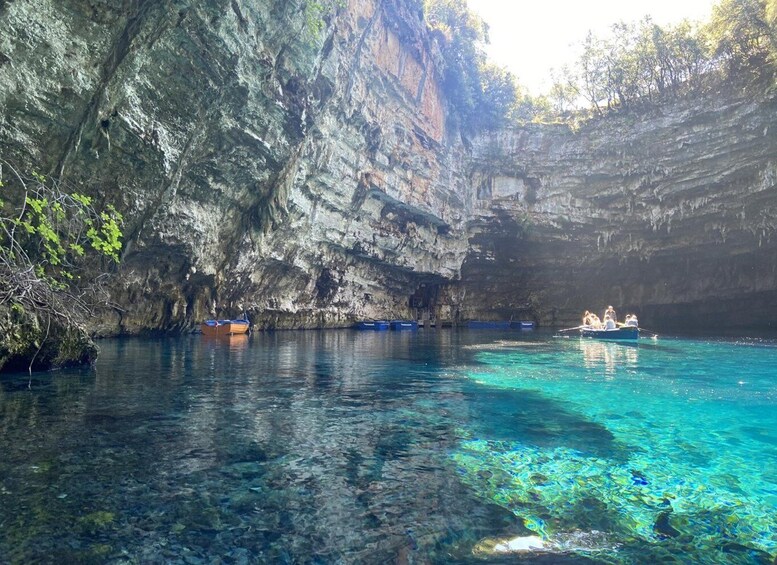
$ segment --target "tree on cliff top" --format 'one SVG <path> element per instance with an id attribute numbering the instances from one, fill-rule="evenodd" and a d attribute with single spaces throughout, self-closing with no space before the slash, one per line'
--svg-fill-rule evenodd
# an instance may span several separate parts
<path id="1" fill-rule="evenodd" d="M 463 131 L 472 132 L 482 129 L 494 129 L 503 124 L 514 106 L 517 98 L 517 90 L 514 78 L 508 71 L 487 62 L 483 47 L 488 41 L 488 27 L 479 17 L 469 11 L 466 0 L 424 0 L 424 12 L 428 26 L 440 41 L 445 67 L 443 71 L 443 87 L 447 97 L 458 114 Z"/>
<path id="2" fill-rule="evenodd" d="M 92 198 L 78 192 L 67 192 L 56 182 L 48 180 L 38 173 L 23 176 L 8 162 L 0 159 L 0 306 L 10 317 L 6 324 L 31 327 L 30 340 L 40 351 L 52 325 L 65 329 L 65 333 L 87 336 L 84 323 L 91 310 L 91 299 L 105 270 L 97 265 L 102 260 L 118 262 L 122 234 L 120 228 L 122 217 L 110 204 L 103 210 L 95 209 Z M 10 337 L 20 337 L 6 327 L 0 349 L 30 349 L 20 338 L 13 347 L 8 345 Z M 9 353 L 0 351 L 0 367 Z M 30 370 L 37 355 L 37 350 L 30 360 Z M 45 322 L 45 331 L 40 325 Z"/>
<path id="3" fill-rule="evenodd" d="M 575 67 L 566 73 L 562 84 L 572 84 L 587 101 L 593 113 L 600 115 L 606 111 L 653 104 L 663 99 L 679 97 L 718 87 L 727 81 L 740 82 L 749 78 L 766 79 L 765 84 L 774 76 L 777 59 L 777 0 L 722 0 L 714 6 L 710 20 L 703 26 L 684 21 L 672 26 L 659 26 L 648 17 L 636 23 L 620 22 L 612 25 L 609 35 L 599 36 L 589 33 L 582 45 L 582 51 Z"/>
<path id="4" fill-rule="evenodd" d="M 774 13 L 773 3 L 762 0 L 723 0 L 714 7 L 712 17 L 705 30 L 713 46 L 714 56 L 727 74 L 736 74 L 746 71 L 761 71 L 766 68 L 765 62 L 776 52 L 773 18 L 770 26 L 770 14 Z"/>

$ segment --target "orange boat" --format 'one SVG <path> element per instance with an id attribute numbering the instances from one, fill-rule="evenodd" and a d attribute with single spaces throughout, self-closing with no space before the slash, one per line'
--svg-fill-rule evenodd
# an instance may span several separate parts
<path id="1" fill-rule="evenodd" d="M 201 330 L 204 335 L 211 336 L 217 336 L 243 334 L 249 333 L 249 320 L 207 320 L 201 324 Z"/>

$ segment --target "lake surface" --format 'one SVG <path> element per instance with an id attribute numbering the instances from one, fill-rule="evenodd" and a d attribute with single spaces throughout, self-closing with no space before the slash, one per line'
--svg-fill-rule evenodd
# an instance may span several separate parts
<path id="1" fill-rule="evenodd" d="M 661 338 L 641 341 L 638 346 L 558 338 L 537 332 L 423 330 L 409 333 L 339 331 L 262 333 L 223 340 L 203 337 L 101 341 L 101 357 L 94 369 L 0 377 L 0 563 L 516 563 L 771 563 L 777 554 L 777 341 Z M 500 544 L 517 536 L 541 536 L 546 551 L 517 555 L 499 554 Z"/>

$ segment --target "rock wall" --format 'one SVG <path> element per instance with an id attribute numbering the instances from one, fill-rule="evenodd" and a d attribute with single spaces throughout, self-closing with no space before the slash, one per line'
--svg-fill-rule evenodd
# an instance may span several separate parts
<path id="1" fill-rule="evenodd" d="M 623 317 L 628 311 L 639 313 L 643 326 L 667 329 L 777 328 L 777 119 L 777 100 L 743 92 L 729 91 L 640 112 L 611 116 L 573 131 L 564 126 L 536 126 L 506 131 L 481 138 L 475 146 L 471 181 L 476 194 L 471 253 L 464 264 L 465 317 L 490 311 L 496 317 L 519 313 L 549 324 L 577 325 L 584 309 L 602 310 L 612 303 Z"/>
<path id="2" fill-rule="evenodd" d="M 433 61 L 438 55 L 427 34 L 417 1 L 354 0 L 325 14 L 320 31 L 311 26 L 303 3 L 283 0 L 134 0 L 17 0 L 0 4 L 0 150 L 5 158 L 49 173 L 117 205 L 124 214 L 127 245 L 112 293 L 116 306 L 102 315 L 98 333 L 134 333 L 150 329 L 187 329 L 205 317 L 235 315 L 246 309 L 260 327 L 308 327 L 345 325 L 355 318 L 411 316 L 410 296 L 428 283 L 456 278 L 465 253 L 463 148 L 446 129 L 444 106 Z"/>
<path id="3" fill-rule="evenodd" d="M 125 214 L 126 249 L 112 283 L 112 302 L 94 323 L 97 334 L 190 329 L 205 317 L 249 314 L 260 328 L 340 327 L 362 318 L 430 317 L 444 320 L 533 318 L 544 324 L 575 324 L 582 309 L 607 306 L 639 312 L 644 326 L 662 328 L 771 327 L 777 301 L 775 100 L 729 91 L 644 112 L 614 115 L 573 131 L 565 126 L 530 126 L 484 135 L 467 144 L 447 120 L 449 112 L 439 77 L 439 51 L 426 31 L 418 0 L 351 0 L 325 14 L 318 32 L 302 2 L 279 0 L 0 0 L 0 155 L 8 161 L 55 176 L 118 207 Z"/>

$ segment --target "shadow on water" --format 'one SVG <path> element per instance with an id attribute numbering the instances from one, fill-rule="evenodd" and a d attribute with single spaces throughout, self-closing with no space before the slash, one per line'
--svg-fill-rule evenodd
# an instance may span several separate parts
<path id="1" fill-rule="evenodd" d="M 614 435 L 603 425 L 565 408 L 559 403 L 532 391 L 521 391 L 493 388 L 487 394 L 480 391 L 472 391 L 467 397 L 468 402 L 480 416 L 470 424 L 476 437 L 490 440 L 518 442 L 539 447 L 567 447 L 581 452 L 612 459 L 625 459 L 628 455 L 623 446 L 616 442 Z"/>

